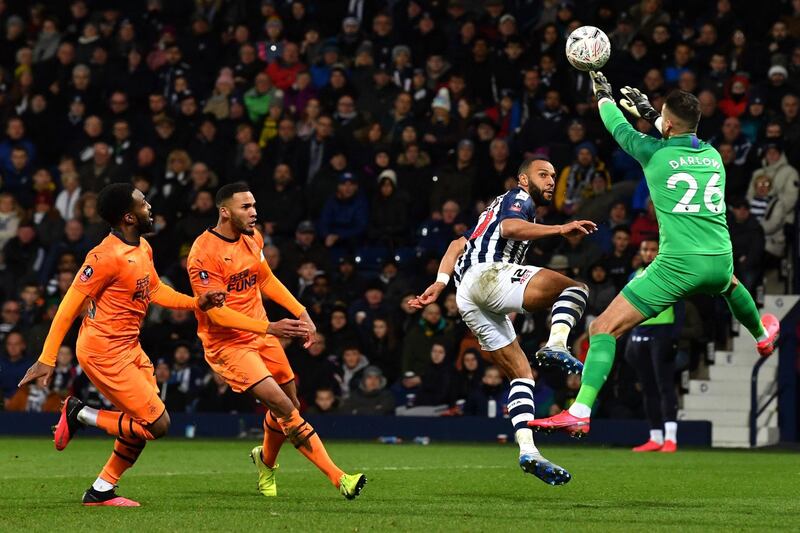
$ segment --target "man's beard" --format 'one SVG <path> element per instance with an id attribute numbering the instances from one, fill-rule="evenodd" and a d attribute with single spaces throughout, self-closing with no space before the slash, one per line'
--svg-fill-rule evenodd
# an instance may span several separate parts
<path id="1" fill-rule="evenodd" d="M 552 202 L 552 195 L 550 200 L 546 199 L 543 194 L 543 191 L 536 186 L 530 183 L 529 188 L 529 195 L 533 198 L 535 205 L 539 206 L 542 205 L 550 205 Z"/>
<path id="2" fill-rule="evenodd" d="M 241 222 L 237 220 L 234 225 L 239 232 L 246 235 L 250 236 L 254 235 L 254 229 L 250 227 L 247 222 Z"/>
<path id="3" fill-rule="evenodd" d="M 155 232 L 153 221 L 152 221 L 148 215 L 144 219 L 140 218 L 137 218 L 137 222 L 136 229 L 139 235 L 146 235 L 151 234 Z"/>

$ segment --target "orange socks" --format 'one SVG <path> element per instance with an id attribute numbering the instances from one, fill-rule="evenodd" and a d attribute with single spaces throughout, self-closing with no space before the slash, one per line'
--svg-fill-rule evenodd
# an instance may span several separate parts
<path id="1" fill-rule="evenodd" d="M 262 453 L 262 461 L 271 468 L 274 467 L 277 457 L 282 445 L 286 439 L 278 419 L 269 411 L 265 415 L 263 425 L 264 431 L 264 435 Z"/>
<path id="2" fill-rule="evenodd" d="M 278 420 L 283 432 L 290 441 L 303 455 L 317 466 L 329 479 L 338 489 L 340 477 L 345 473 L 335 465 L 328 455 L 321 440 L 312 426 L 301 417 L 297 409 L 294 409 L 289 415 Z"/>
<path id="3" fill-rule="evenodd" d="M 119 479 L 128 468 L 132 467 L 145 447 L 146 440 L 138 439 L 124 439 L 118 437 L 114 444 L 114 450 L 106 464 L 101 471 L 100 477 L 104 480 L 116 485 Z"/>
<path id="4" fill-rule="evenodd" d="M 97 413 L 96 426 L 104 430 L 110 435 L 123 438 L 129 442 L 134 442 L 137 440 L 154 440 L 155 437 L 143 426 L 134 420 L 129 415 L 115 411 L 99 410 Z"/>

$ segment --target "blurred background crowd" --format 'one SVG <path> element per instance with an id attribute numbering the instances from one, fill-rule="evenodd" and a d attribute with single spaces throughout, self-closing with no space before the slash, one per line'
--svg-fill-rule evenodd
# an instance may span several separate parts
<path id="1" fill-rule="evenodd" d="M 587 238 L 545 239 L 532 245 L 529 261 L 586 281 L 592 291 L 585 317 L 570 341 L 581 358 L 586 350 L 585 323 L 604 309 L 640 264 L 638 244 L 659 232 L 640 166 L 617 147 L 600 123 L 587 75 L 566 64 L 563 39 L 576 27 L 589 24 L 602 28 L 612 40 L 612 56 L 604 71 L 615 88 L 638 86 L 659 110 L 664 96 L 675 87 L 697 94 L 703 108 L 699 136 L 716 146 L 723 158 L 736 274 L 754 294 L 792 291 L 800 150 L 800 0 L 767 2 L 667 0 L 216 0 L 56 1 L 0 0 L 0 383 L 6 410 L 57 410 L 60 398 L 72 391 L 91 406 L 106 403 L 75 364 L 76 323 L 60 351 L 54 383 L 18 391 L 15 384 L 40 351 L 56 308 L 87 254 L 109 231 L 96 212 L 97 191 L 110 182 L 133 181 L 154 208 L 156 233 L 149 238 L 161 278 L 182 292 L 190 292 L 185 260 L 193 239 L 217 221 L 214 192 L 220 185 L 241 179 L 254 190 L 269 265 L 308 309 L 320 330 L 320 342 L 306 352 L 298 343 L 285 343 L 305 409 L 315 413 L 391 414 L 398 408 L 438 406 L 437 414 L 503 416 L 508 383 L 483 355 L 459 317 L 452 285 L 439 302 L 417 313 L 404 303 L 431 283 L 446 245 L 470 227 L 489 200 L 513 186 L 519 162 L 533 155 L 551 160 L 558 171 L 554 204 L 537 208 L 537 223 L 557 224 L 578 216 L 596 221 L 601 231 Z M 257 408 L 248 397 L 235 394 L 205 366 L 193 314 L 153 307 L 142 329 L 141 344 L 155 362 L 158 384 L 169 411 L 246 412 Z M 712 343 L 724 343 L 728 335 L 727 308 L 711 298 L 689 300 L 675 336 L 678 370 L 696 372 Z M 633 372 L 621 356 L 600 401 L 601 416 L 641 417 L 641 401 Z M 568 408 L 580 385 L 579 377 L 537 371 L 537 416 Z M 532 354 L 548 336 L 547 311 L 514 319 L 524 348 Z M 286 315 L 266 302 L 272 321 Z M 634 126 L 654 135 L 641 119 Z"/>

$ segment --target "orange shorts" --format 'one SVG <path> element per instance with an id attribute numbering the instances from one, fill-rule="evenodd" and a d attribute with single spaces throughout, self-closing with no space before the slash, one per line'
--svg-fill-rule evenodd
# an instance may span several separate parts
<path id="1" fill-rule="evenodd" d="M 83 370 L 101 394 L 107 398 L 114 406 L 141 424 L 146 425 L 155 422 L 164 413 L 166 408 L 160 397 L 155 377 L 153 364 L 139 345 L 129 352 L 118 354 L 96 354 L 83 349 L 78 342 L 77 358 Z"/>
<path id="2" fill-rule="evenodd" d="M 235 392 L 243 393 L 263 379 L 272 376 L 279 385 L 291 382 L 295 377 L 282 346 L 277 338 L 271 335 L 266 335 L 246 344 L 233 344 L 225 347 L 211 354 L 207 352 L 205 357 L 212 370 L 222 376 Z"/>

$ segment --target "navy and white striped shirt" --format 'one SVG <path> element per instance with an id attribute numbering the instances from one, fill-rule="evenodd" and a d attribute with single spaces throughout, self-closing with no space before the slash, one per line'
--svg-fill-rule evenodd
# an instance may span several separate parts
<path id="1" fill-rule="evenodd" d="M 463 236 L 468 239 L 464 252 L 454 267 L 454 280 L 458 285 L 469 267 L 478 263 L 495 263 L 500 262 L 516 264 L 523 264 L 531 241 L 520 241 L 503 238 L 500 233 L 500 224 L 502 220 L 512 218 L 520 219 L 530 222 L 535 222 L 535 216 L 536 206 L 528 193 L 519 187 L 515 188 L 496 198 L 481 214 L 475 227 L 467 231 Z"/>

